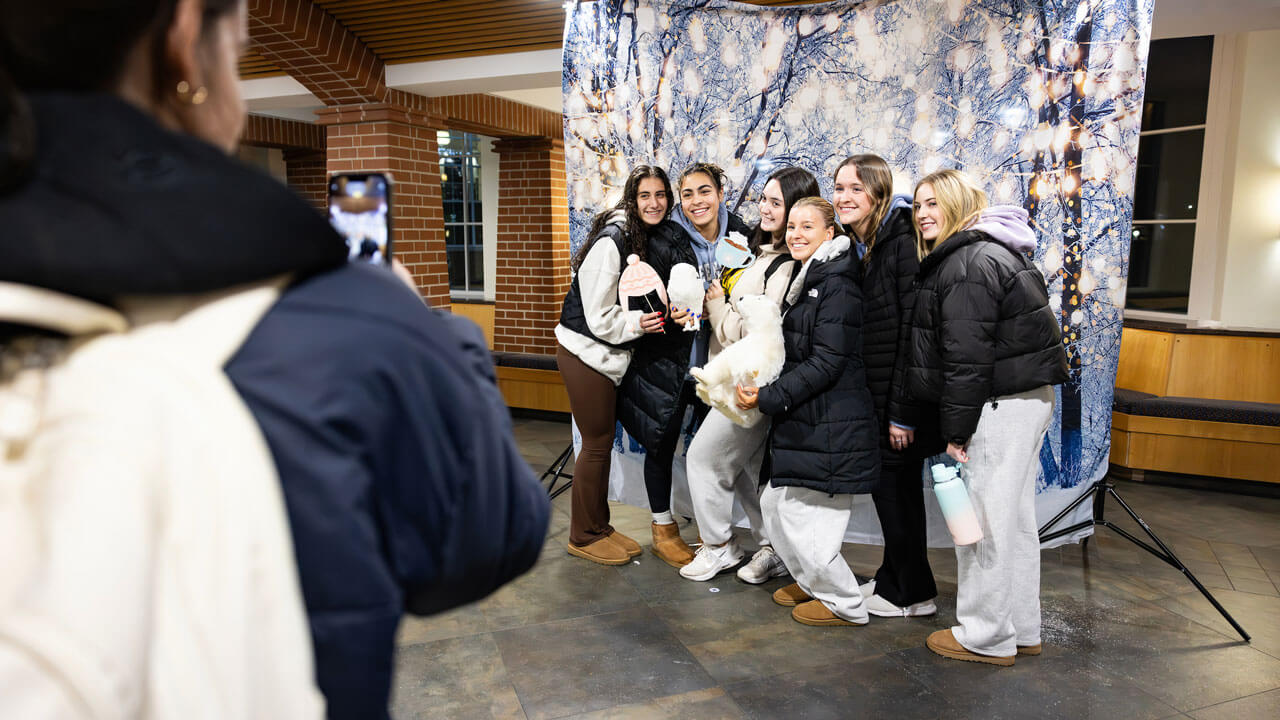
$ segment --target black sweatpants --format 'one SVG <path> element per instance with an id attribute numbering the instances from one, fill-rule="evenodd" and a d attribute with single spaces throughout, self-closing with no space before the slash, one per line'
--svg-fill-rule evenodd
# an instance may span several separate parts
<path id="1" fill-rule="evenodd" d="M 897 606 L 903 607 L 935 598 L 937 590 L 927 558 L 927 539 L 922 476 L 923 458 L 899 456 L 891 459 L 883 457 L 880 487 L 871 494 L 884 535 L 884 552 L 882 564 L 875 576 L 875 593 Z"/>

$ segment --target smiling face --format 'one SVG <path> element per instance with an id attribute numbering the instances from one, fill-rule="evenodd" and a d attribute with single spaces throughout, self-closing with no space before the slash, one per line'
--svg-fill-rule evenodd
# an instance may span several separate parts
<path id="1" fill-rule="evenodd" d="M 662 222 L 666 216 L 669 205 L 669 201 L 663 181 L 655 176 L 641 179 L 637 187 L 637 206 L 641 220 L 647 225 L 654 226 Z"/>
<path id="2" fill-rule="evenodd" d="M 792 258 L 803 263 L 811 257 L 822 244 L 832 239 L 835 228 L 827 224 L 817 208 L 806 205 L 798 205 L 792 209 L 788 217 L 786 236 L 787 244 Z"/>
<path id="3" fill-rule="evenodd" d="M 764 186 L 758 206 L 761 230 L 776 236 L 785 229 L 786 220 L 785 211 L 785 203 L 780 183 L 777 179 L 772 179 Z"/>
<path id="4" fill-rule="evenodd" d="M 928 183 L 922 183 L 917 189 L 914 201 L 914 215 L 917 228 L 921 237 L 930 248 L 937 241 L 945 219 L 942 209 L 939 205 L 932 185 Z"/>
<path id="5" fill-rule="evenodd" d="M 715 231 L 719 216 L 719 209 L 723 200 L 723 192 L 717 188 L 712 178 L 706 173 L 696 172 L 688 175 L 681 182 L 679 191 L 682 211 L 693 226 L 705 235 L 709 231 Z"/>
<path id="6" fill-rule="evenodd" d="M 841 224 L 862 239 L 868 235 L 866 231 L 874 208 L 875 201 L 866 190 L 855 165 L 849 164 L 840 168 L 835 177 L 833 199 L 837 216 Z"/>

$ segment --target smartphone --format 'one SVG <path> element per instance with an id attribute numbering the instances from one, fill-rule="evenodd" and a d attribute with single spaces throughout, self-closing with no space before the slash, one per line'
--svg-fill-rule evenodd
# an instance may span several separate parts
<path id="1" fill-rule="evenodd" d="M 344 173 L 331 176 L 328 185 L 328 205 L 331 224 L 344 238 L 347 244 L 349 261 L 390 264 L 392 257 L 391 210 L 392 181 L 388 173 Z"/>

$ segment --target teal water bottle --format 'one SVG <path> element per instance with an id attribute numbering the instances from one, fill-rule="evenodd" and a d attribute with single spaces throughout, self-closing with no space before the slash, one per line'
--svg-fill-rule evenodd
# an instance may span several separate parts
<path id="1" fill-rule="evenodd" d="M 955 545 L 962 546 L 974 544 L 983 539 L 983 533 L 977 518 L 965 484 L 959 476 L 957 468 L 939 463 L 933 465 L 931 470 L 934 481 L 934 492 Z"/>

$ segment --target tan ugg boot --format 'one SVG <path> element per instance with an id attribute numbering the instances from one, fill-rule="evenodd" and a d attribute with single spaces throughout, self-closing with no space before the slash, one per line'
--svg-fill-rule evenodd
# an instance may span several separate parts
<path id="1" fill-rule="evenodd" d="M 662 560 L 673 567 L 680 568 L 693 560 L 694 554 L 691 549 L 680 536 L 678 526 L 674 524 L 663 524 L 651 523 L 653 545 L 651 550 Z"/>
<path id="2" fill-rule="evenodd" d="M 600 538 L 585 546 L 578 546 L 571 543 L 567 544 L 567 550 L 569 554 L 605 565 L 624 565 L 630 563 L 630 557 L 626 550 L 606 536 Z"/>
<path id="3" fill-rule="evenodd" d="M 954 638 L 953 631 L 949 628 L 934 632 L 926 639 L 926 646 L 936 654 L 952 659 L 1002 666 L 1012 666 L 1016 660 L 1014 656 L 1001 657 L 984 655 L 972 652 L 963 646 Z"/>
<path id="4" fill-rule="evenodd" d="M 608 537 L 612 541 L 622 547 L 632 559 L 642 554 L 642 548 L 638 542 L 615 529 Z"/>
<path id="5" fill-rule="evenodd" d="M 775 603 L 787 607 L 793 607 L 814 599 L 801 588 L 798 583 L 792 583 L 775 591 L 772 596 Z"/>
<path id="6" fill-rule="evenodd" d="M 792 618 L 802 624 L 821 627 L 836 626 L 856 626 L 865 625 L 866 623 L 856 623 L 843 619 L 836 615 L 819 600 L 811 600 L 796 605 L 792 611 Z"/>

